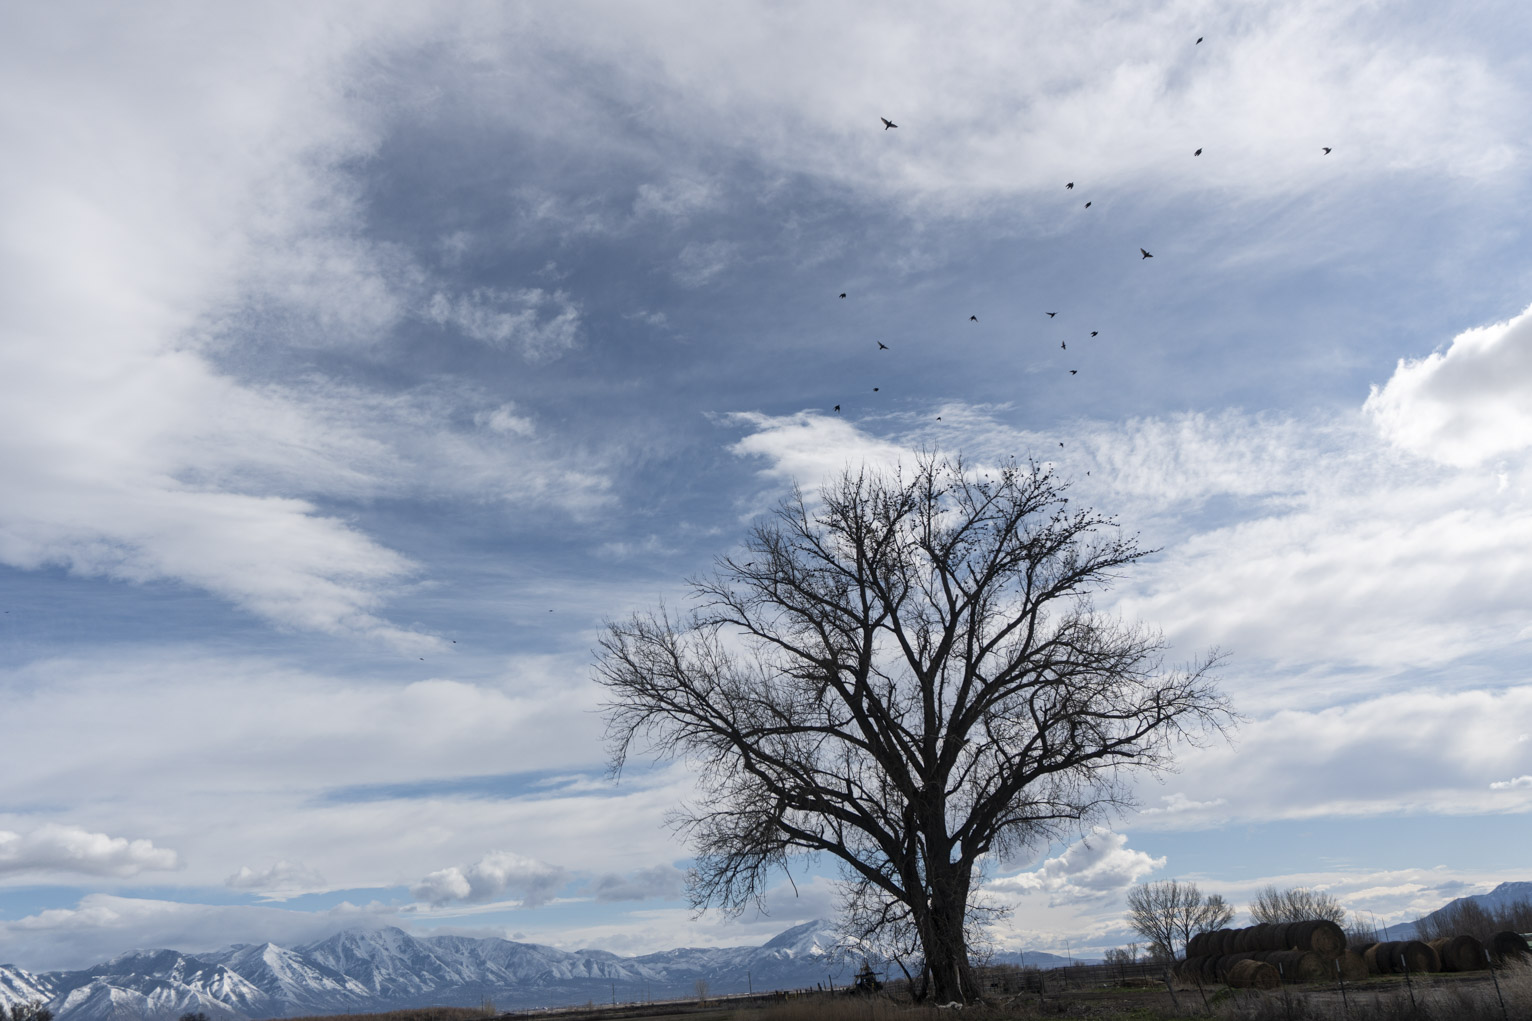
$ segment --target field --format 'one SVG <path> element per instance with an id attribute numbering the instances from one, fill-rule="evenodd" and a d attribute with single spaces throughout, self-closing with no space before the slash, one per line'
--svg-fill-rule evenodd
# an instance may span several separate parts
<path id="1" fill-rule="evenodd" d="M 1101 1021 L 1171 1021 L 1210 1017 L 1235 1021 L 1491 1021 L 1532 1017 L 1532 966 L 1515 965 L 1496 972 L 1431 975 L 1408 983 L 1400 976 L 1379 976 L 1346 985 L 1344 999 L 1338 986 L 1294 986 L 1266 992 L 1217 988 L 1171 988 L 1135 977 L 1124 983 L 1065 983 L 1056 971 L 1042 990 L 995 995 L 989 1003 L 960 1010 L 908 1003 L 896 995 L 854 996 L 819 994 L 780 999 L 767 996 L 718 998 L 704 1003 L 693 1001 L 535 1011 L 491 1015 L 503 1021 L 531 1021 L 554 1018 L 558 1021 L 791 1021 L 959 1021 L 996 1021 L 1055 1017 L 1092 1018 Z M 372 1015 L 343 1015 L 334 1019 L 306 1018 L 293 1021 L 434 1021 L 478 1021 L 487 1017 L 482 1009 L 434 1008 Z"/>

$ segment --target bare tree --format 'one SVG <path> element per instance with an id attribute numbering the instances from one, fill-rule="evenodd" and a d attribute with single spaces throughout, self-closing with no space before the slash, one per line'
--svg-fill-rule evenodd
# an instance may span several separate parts
<path id="1" fill-rule="evenodd" d="M 843 868 L 850 919 L 871 936 L 902 928 L 917 939 L 937 1002 L 978 998 L 968 953 L 977 863 L 1062 837 L 1130 802 L 1128 780 L 1135 771 L 1168 769 L 1175 741 L 1221 731 L 1234 717 L 1208 675 L 1215 656 L 1183 670 L 1164 670 L 1159 634 L 1097 613 L 1089 598 L 1146 553 L 1099 512 L 1069 508 L 1066 487 L 1046 468 L 1012 463 L 985 476 L 930 455 L 910 474 L 846 471 L 811 502 L 799 491 L 748 535 L 743 555 L 720 559 L 711 575 L 691 581 L 697 606 L 681 620 L 662 610 L 607 625 L 595 673 L 607 692 L 608 731 L 614 772 L 640 747 L 660 757 L 683 757 L 697 766 L 698 799 L 673 813 L 672 822 L 694 845 L 689 891 L 694 905 L 738 912 L 759 901 L 770 879 L 798 854 L 829 854 Z"/>
<path id="2" fill-rule="evenodd" d="M 1174 959 L 1196 933 L 1224 927 L 1232 919 L 1234 912 L 1219 893 L 1204 895 L 1194 883 L 1167 880 L 1138 885 L 1128 892 L 1129 925 L 1150 944 L 1150 953 L 1161 961 Z"/>
<path id="3" fill-rule="evenodd" d="M 1247 907 L 1256 923 L 1278 923 L 1325 919 L 1343 926 L 1347 911 L 1334 896 L 1326 892 L 1301 888 L 1279 889 L 1274 885 L 1268 885 L 1257 892 L 1256 899 Z"/>

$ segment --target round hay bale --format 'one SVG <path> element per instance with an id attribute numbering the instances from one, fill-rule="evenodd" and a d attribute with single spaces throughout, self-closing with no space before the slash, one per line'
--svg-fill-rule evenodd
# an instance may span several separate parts
<path id="1" fill-rule="evenodd" d="M 1288 938 L 1290 923 L 1280 922 L 1272 925 L 1270 932 L 1271 943 L 1270 950 L 1281 950 L 1292 949 Z"/>
<path id="2" fill-rule="evenodd" d="M 1436 953 L 1429 944 L 1416 940 L 1393 943 L 1392 960 L 1394 971 L 1400 973 L 1406 970 L 1411 973 L 1437 972 L 1441 970 L 1440 963 Z"/>
<path id="3" fill-rule="evenodd" d="M 1463 972 L 1477 970 L 1484 967 L 1484 953 L 1483 944 L 1471 935 L 1461 934 L 1457 936 L 1429 941 L 1430 946 L 1437 952 L 1443 972 Z"/>
<path id="4" fill-rule="evenodd" d="M 1209 955 L 1216 957 L 1231 952 L 1229 944 L 1232 939 L 1233 930 L 1226 928 L 1221 928 L 1210 933 L 1206 950 Z"/>
<path id="5" fill-rule="evenodd" d="M 1345 981 L 1352 982 L 1360 981 L 1368 977 L 1369 969 L 1361 954 L 1349 948 L 1344 951 L 1338 960 L 1340 975 Z"/>
<path id="6" fill-rule="evenodd" d="M 1249 949 L 1253 951 L 1267 951 L 1279 949 L 1285 949 L 1275 945 L 1272 941 L 1272 931 L 1275 927 L 1269 923 L 1260 923 L 1250 928 L 1248 941 L 1250 945 Z"/>
<path id="7" fill-rule="evenodd" d="M 1490 942 L 1490 952 L 1497 962 L 1504 962 L 1508 960 L 1523 960 L 1532 955 L 1532 948 L 1525 937 L 1513 931 L 1496 932 Z"/>
<path id="8" fill-rule="evenodd" d="M 1210 954 L 1201 957 L 1197 979 L 1203 985 L 1217 983 L 1216 967 L 1218 958 Z"/>
<path id="9" fill-rule="evenodd" d="M 1289 984 L 1322 981 L 1329 977 L 1327 963 L 1317 955 L 1309 951 L 1292 949 L 1288 950 L 1267 952 L 1263 955 L 1266 962 L 1278 968 L 1282 981 Z"/>
<path id="10" fill-rule="evenodd" d="M 1204 947 L 1207 941 L 1208 932 L 1198 932 L 1191 937 L 1187 944 L 1186 953 L 1188 959 L 1195 957 L 1200 956 L 1205 952 Z"/>
<path id="11" fill-rule="evenodd" d="M 1395 951 L 1398 946 L 1398 941 L 1385 941 L 1371 945 L 1363 956 L 1369 968 L 1370 973 L 1383 975 L 1394 974 L 1397 964 Z"/>
<path id="12" fill-rule="evenodd" d="M 1346 948 L 1346 938 L 1344 932 L 1336 923 L 1320 919 L 1302 922 L 1289 930 L 1289 938 L 1295 949 L 1309 950 L 1328 960 L 1337 960 Z"/>
<path id="13" fill-rule="evenodd" d="M 1245 959 L 1235 963 L 1228 971 L 1228 985 L 1233 988 L 1275 989 L 1281 984 L 1277 969 L 1269 963 L 1252 959 Z"/>
<path id="14" fill-rule="evenodd" d="M 1239 953 L 1253 952 L 1257 948 L 1253 945 L 1254 931 L 1252 927 L 1236 929 L 1232 938 L 1231 948 L 1232 952 Z"/>
<path id="15" fill-rule="evenodd" d="M 1215 973 L 1217 981 L 1227 983 L 1230 970 L 1241 961 L 1250 960 L 1252 955 L 1247 952 L 1223 955 L 1216 959 Z"/>

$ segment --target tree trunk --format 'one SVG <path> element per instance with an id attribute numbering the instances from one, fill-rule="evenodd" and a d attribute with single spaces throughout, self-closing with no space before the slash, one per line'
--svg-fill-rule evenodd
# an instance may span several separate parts
<path id="1" fill-rule="evenodd" d="M 929 916 L 925 925 L 921 926 L 924 950 L 931 979 L 931 993 L 934 1002 L 940 1004 L 952 1002 L 969 1003 L 978 1000 L 978 991 L 968 958 L 964 929 L 967 897 L 961 883 L 948 879 L 933 882 Z"/>

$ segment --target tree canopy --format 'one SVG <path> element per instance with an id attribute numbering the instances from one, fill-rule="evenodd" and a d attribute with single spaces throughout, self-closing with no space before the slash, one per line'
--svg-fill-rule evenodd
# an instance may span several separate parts
<path id="1" fill-rule="evenodd" d="M 709 575 L 691 580 L 695 606 L 680 618 L 662 608 L 607 625 L 595 670 L 604 687 L 613 767 L 618 772 L 636 749 L 695 763 L 698 797 L 672 816 L 696 854 L 689 887 L 694 904 L 738 912 L 756 901 L 796 854 L 828 854 L 842 866 L 851 935 L 866 939 L 898 933 L 919 950 L 938 1001 L 975 999 L 967 932 L 979 866 L 1070 834 L 1129 803 L 1132 772 L 1167 768 L 1175 742 L 1219 731 L 1234 718 L 1210 676 L 1214 655 L 1183 669 L 1165 669 L 1159 633 L 1097 612 L 1090 598 L 1147 553 L 1102 513 L 1070 505 L 1066 485 L 1042 465 L 1012 463 L 985 472 L 970 470 L 960 460 L 926 456 L 913 471 L 846 471 L 812 498 L 799 491 L 750 531 L 740 554 L 721 558 Z"/>

